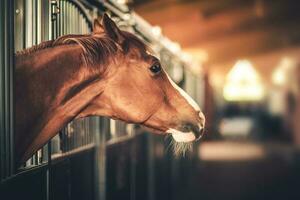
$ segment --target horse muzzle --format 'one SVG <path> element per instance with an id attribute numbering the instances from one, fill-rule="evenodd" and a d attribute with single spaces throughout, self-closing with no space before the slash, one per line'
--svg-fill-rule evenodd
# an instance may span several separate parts
<path id="1" fill-rule="evenodd" d="M 195 140 L 198 140 L 203 136 L 204 132 L 204 126 L 201 124 L 197 124 L 195 125 L 193 124 L 188 123 L 184 125 L 182 129 L 184 130 L 181 132 L 185 132 L 194 134 L 195 138 Z"/>
<path id="2" fill-rule="evenodd" d="M 167 132 L 172 134 L 172 136 L 176 142 L 192 142 L 200 139 L 204 134 L 204 120 L 202 120 L 202 121 L 198 123 L 194 123 L 186 122 L 182 124 L 182 125 L 175 129 L 171 129 L 167 130 Z"/>

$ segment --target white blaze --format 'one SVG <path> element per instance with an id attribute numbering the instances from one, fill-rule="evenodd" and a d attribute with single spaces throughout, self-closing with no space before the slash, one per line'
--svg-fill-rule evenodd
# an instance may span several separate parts
<path id="1" fill-rule="evenodd" d="M 196 138 L 194 134 L 195 133 L 189 132 L 182 132 L 178 130 L 170 128 L 165 132 L 173 134 L 172 135 L 172 136 L 176 142 L 191 142 L 195 140 Z M 175 83 L 174 83 L 172 79 L 167 75 L 168 78 L 171 84 L 181 95 L 195 110 L 196 111 L 200 111 L 200 109 L 197 103 L 182 89 Z"/>
<path id="2" fill-rule="evenodd" d="M 175 83 L 174 82 L 169 76 L 168 74 L 167 76 L 171 84 L 181 95 L 181 96 L 185 98 L 186 100 L 196 111 L 200 111 L 200 109 L 197 103 L 182 89 Z"/>

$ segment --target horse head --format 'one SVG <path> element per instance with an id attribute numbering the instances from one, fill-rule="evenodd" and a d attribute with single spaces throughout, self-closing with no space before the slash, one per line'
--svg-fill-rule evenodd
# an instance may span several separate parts
<path id="1" fill-rule="evenodd" d="M 108 65 L 105 70 L 101 70 L 101 79 L 106 83 L 101 94 L 90 103 L 78 116 L 81 117 L 92 115 L 98 115 L 105 116 L 131 123 L 141 124 L 153 130 L 154 132 L 167 135 L 171 134 L 175 141 L 181 143 L 188 143 L 198 139 L 202 136 L 204 130 L 205 118 L 196 102 L 184 91 L 173 82 L 161 65 L 160 60 L 152 54 L 148 47 L 139 39 L 131 33 L 120 30 L 114 22 L 105 14 L 104 15 L 101 22 L 98 18 L 94 22 L 93 36 L 104 35 L 111 40 L 117 48 Z"/>

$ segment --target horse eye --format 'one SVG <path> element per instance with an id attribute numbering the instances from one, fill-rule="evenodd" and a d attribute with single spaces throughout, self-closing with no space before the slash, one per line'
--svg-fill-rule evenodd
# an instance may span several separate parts
<path id="1" fill-rule="evenodd" d="M 153 64 L 150 68 L 150 69 L 153 74 L 157 74 L 161 71 L 161 67 L 159 63 L 155 63 L 157 64 Z"/>

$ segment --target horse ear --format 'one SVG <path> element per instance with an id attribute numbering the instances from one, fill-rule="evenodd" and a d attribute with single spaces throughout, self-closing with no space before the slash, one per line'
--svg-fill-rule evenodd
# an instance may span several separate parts
<path id="1" fill-rule="evenodd" d="M 104 14 L 102 18 L 102 23 L 105 33 L 112 39 L 119 44 L 122 44 L 124 41 L 125 40 L 123 34 L 122 36 L 122 31 L 118 28 L 114 21 L 105 13 Z"/>
<path id="2" fill-rule="evenodd" d="M 99 18 L 94 20 L 93 29 L 93 33 L 102 33 L 103 31 L 103 27 L 101 23 Z"/>

